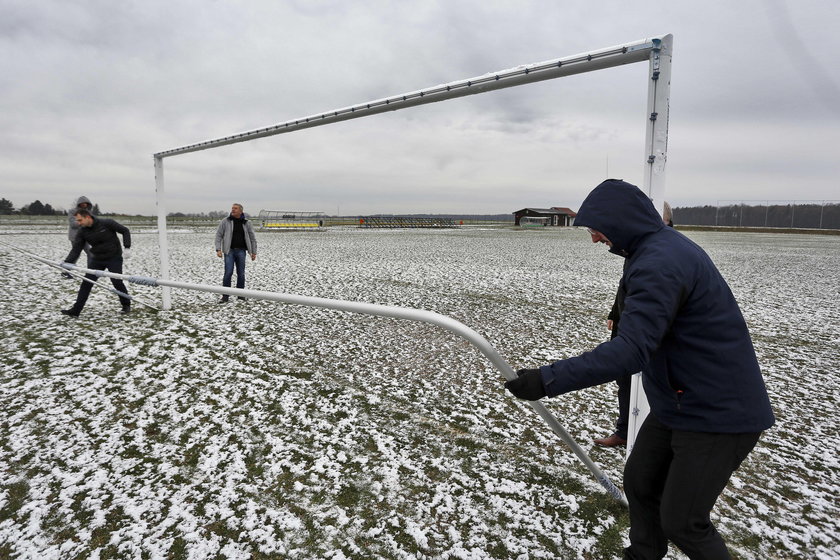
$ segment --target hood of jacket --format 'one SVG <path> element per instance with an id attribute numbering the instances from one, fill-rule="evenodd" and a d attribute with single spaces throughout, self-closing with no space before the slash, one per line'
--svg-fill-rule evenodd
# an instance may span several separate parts
<path id="1" fill-rule="evenodd" d="M 619 179 L 608 179 L 597 186 L 582 203 L 575 219 L 574 225 L 591 228 L 600 232 L 609 239 L 612 244 L 610 252 L 627 257 L 633 253 L 641 239 L 665 227 L 663 220 L 648 197 L 636 186 Z"/>
<path id="2" fill-rule="evenodd" d="M 89 204 L 92 210 L 93 205 L 91 201 L 87 197 L 83 196 L 80 196 L 76 201 L 75 206 L 77 209 L 80 204 L 85 203 Z"/>

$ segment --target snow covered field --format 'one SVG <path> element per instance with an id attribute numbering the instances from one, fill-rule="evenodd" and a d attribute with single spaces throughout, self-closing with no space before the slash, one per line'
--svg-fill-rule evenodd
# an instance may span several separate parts
<path id="1" fill-rule="evenodd" d="M 500 373 L 468 343 L 432 325 L 252 300 L 220 306 L 212 293 L 173 290 L 173 310 L 159 313 L 136 305 L 130 317 L 119 316 L 117 296 L 96 288 L 81 318 L 73 320 L 58 313 L 73 303 L 78 283 L 1 245 L 3 344 L 0 372 L 0 558 L 190 558 L 466 559 L 617 558 L 626 541 L 627 515 L 539 418 L 503 390 Z M 259 260 L 248 263 L 248 288 L 427 309 L 455 318 L 485 336 L 515 368 L 539 365 L 586 350 L 609 337 L 604 322 L 620 272 L 621 260 L 574 229 L 475 228 L 452 230 L 366 230 L 335 228 L 320 232 L 259 233 Z M 716 521 L 738 559 L 840 559 L 840 470 L 838 466 L 838 364 L 840 360 L 840 237 L 766 234 L 688 233 L 708 251 L 730 283 L 751 328 L 778 420 L 735 476 L 714 511 Z M 614 383 L 545 401 L 573 436 L 588 449 L 592 438 L 609 434 L 615 414 Z M 198 228 L 170 233 L 173 280 L 219 285 L 223 266 L 212 249 L 213 230 Z M 63 230 L 0 226 L 0 239 L 52 260 L 61 260 L 70 248 Z M 157 235 L 137 228 L 128 273 L 157 276 Z M 623 452 L 591 448 L 591 456 L 620 486 Z M 132 294 L 158 305 L 159 289 L 129 284 Z"/>

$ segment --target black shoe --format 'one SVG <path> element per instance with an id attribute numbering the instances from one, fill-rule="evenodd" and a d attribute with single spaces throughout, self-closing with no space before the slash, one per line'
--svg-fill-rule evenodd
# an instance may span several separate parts
<path id="1" fill-rule="evenodd" d="M 228 303 L 229 301 L 229 296 L 225 295 L 220 298 L 219 303 Z"/>
<path id="2" fill-rule="evenodd" d="M 129 314 L 131 310 L 130 306 L 126 305 L 127 306 L 123 306 L 121 312 L 123 314 Z"/>
<path id="3" fill-rule="evenodd" d="M 62 272 L 62 277 L 66 279 L 73 279 L 73 277 L 70 273 L 65 271 L 66 272 Z"/>
<path id="4" fill-rule="evenodd" d="M 240 296 L 238 296 L 237 299 L 240 300 L 244 301 L 247 298 Z"/>
<path id="5" fill-rule="evenodd" d="M 80 312 L 76 311 L 72 308 L 68 309 L 61 310 L 61 313 L 68 316 L 74 317 L 78 317 L 80 314 Z"/>

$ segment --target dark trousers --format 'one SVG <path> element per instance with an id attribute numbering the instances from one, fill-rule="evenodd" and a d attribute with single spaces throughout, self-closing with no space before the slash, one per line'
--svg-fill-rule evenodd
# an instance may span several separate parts
<path id="1" fill-rule="evenodd" d="M 106 260 L 88 259 L 87 268 L 98 270 L 107 270 L 115 273 L 122 274 L 123 260 L 121 256 Z M 79 289 L 76 302 L 72 308 L 76 313 L 80 313 L 84 307 L 92 289 L 93 284 L 83 281 Z M 125 284 L 121 279 L 111 278 L 111 281 L 115 289 L 123 293 L 128 294 Z M 123 307 L 130 307 L 130 299 L 123 296 L 118 296 Z M 99 277 L 93 274 L 86 274 L 85 278 L 93 281 L 97 281 Z"/>
<path id="2" fill-rule="evenodd" d="M 731 434 L 690 432 L 671 430 L 649 413 L 639 432 L 624 471 L 624 486 L 629 505 L 631 546 L 624 551 L 626 559 L 638 560 L 661 559 L 666 555 L 669 539 L 692 560 L 727 560 L 731 558 L 723 540 L 710 521 L 710 512 L 732 474 L 757 443 L 760 433 Z"/>
<path id="3" fill-rule="evenodd" d="M 631 381 L 632 375 L 626 375 L 616 380 L 618 387 L 618 392 L 619 414 L 616 423 L 616 428 L 615 433 L 625 440 L 627 440 L 629 420 L 629 410 L 631 391 Z"/>
<path id="4" fill-rule="evenodd" d="M 233 271 L 235 266 L 237 275 L 236 288 L 242 289 L 245 285 L 245 275 L 246 249 L 232 248 L 229 253 L 224 255 L 224 261 L 225 269 L 223 279 L 223 287 L 230 287 L 232 278 Z"/>

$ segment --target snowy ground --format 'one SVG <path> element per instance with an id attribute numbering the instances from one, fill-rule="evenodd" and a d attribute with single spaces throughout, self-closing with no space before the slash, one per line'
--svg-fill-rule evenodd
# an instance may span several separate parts
<path id="1" fill-rule="evenodd" d="M 425 324 L 252 300 L 221 306 L 214 294 L 173 290 L 174 310 L 159 313 L 137 306 L 130 317 L 119 316 L 117 297 L 97 288 L 79 320 L 58 314 L 73 301 L 78 284 L 0 244 L 1 300 L 4 344 L 0 368 L 0 558 L 310 558 L 617 559 L 626 540 L 627 515 L 530 409 L 504 392 L 500 375 L 480 353 L 457 336 Z M 603 325 L 622 261 L 572 229 L 363 230 L 335 228 L 320 232 L 259 233 L 260 259 L 248 265 L 248 288 L 420 308 L 451 316 L 484 335 L 515 368 L 538 365 L 586 350 L 608 337 Z M 735 476 L 715 509 L 715 519 L 738 559 L 840 558 L 837 367 L 840 362 L 840 237 L 794 235 L 690 233 L 709 252 L 731 284 L 750 325 L 778 420 Z M 612 383 L 545 402 L 575 438 L 588 449 L 592 438 L 608 434 L 616 411 Z M 196 229 L 171 233 L 172 279 L 219 285 L 222 266 L 212 250 L 212 230 Z M 59 261 L 70 247 L 61 230 L 0 226 L 0 240 Z M 137 228 L 128 273 L 158 275 L 156 234 Z M 590 455 L 620 485 L 623 452 L 593 448 Z M 129 285 L 133 295 L 158 304 L 157 288 Z"/>

